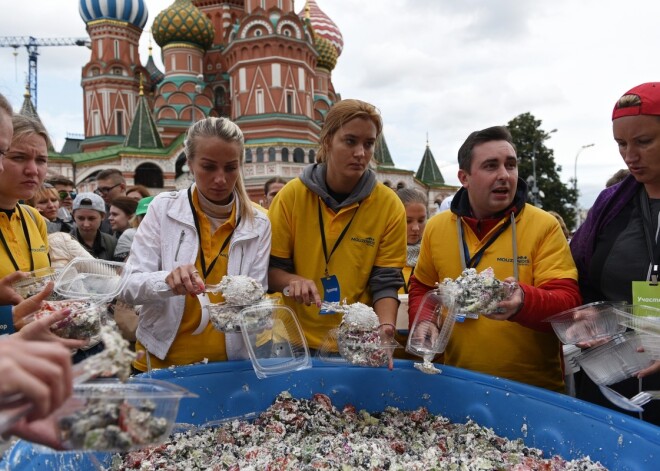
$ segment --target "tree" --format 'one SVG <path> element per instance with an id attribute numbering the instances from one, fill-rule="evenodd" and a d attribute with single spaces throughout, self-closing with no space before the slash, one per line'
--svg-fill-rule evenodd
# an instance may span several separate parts
<path id="1" fill-rule="evenodd" d="M 545 142 L 552 135 L 540 128 L 541 120 L 536 120 L 532 113 L 523 113 L 510 121 L 507 125 L 512 135 L 519 160 L 519 177 L 526 181 L 531 192 L 533 184 L 533 164 L 532 160 L 535 152 L 537 187 L 538 185 L 540 205 L 544 210 L 553 210 L 560 214 L 569 228 L 575 226 L 575 207 L 577 195 L 573 188 L 561 182 L 559 175 L 561 167 L 555 163 L 553 150 L 546 147 Z M 528 202 L 533 204 L 532 198 L 528 196 Z"/>

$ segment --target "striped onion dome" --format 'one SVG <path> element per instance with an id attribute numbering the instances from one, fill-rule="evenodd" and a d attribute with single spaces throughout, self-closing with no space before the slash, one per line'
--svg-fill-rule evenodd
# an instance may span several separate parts
<path id="1" fill-rule="evenodd" d="M 307 13 L 309 10 L 309 18 L 314 31 L 315 35 L 325 39 L 331 42 L 337 50 L 337 56 L 341 55 L 344 43 L 341 32 L 337 26 L 319 7 L 315 0 L 307 0 L 304 9 L 297 15 L 303 20 L 307 17 Z"/>
<path id="2" fill-rule="evenodd" d="M 148 16 L 148 12 L 145 0 L 79 0 L 79 11 L 82 18 L 86 23 L 96 20 L 103 19 L 109 19 L 127 22 L 141 29 L 145 26 Z"/>
<path id="3" fill-rule="evenodd" d="M 169 43 L 180 42 L 185 42 L 194 44 L 206 50 L 212 45 L 215 35 L 215 31 L 212 22 L 197 7 L 192 4 L 191 0 L 175 0 L 173 4 L 158 14 L 155 19 L 152 26 L 152 32 L 154 39 L 159 46 L 163 47 Z"/>

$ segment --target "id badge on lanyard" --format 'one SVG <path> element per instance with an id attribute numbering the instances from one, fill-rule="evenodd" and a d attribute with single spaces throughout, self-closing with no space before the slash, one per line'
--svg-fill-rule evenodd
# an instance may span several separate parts
<path id="1" fill-rule="evenodd" d="M 648 281 L 632 281 L 632 303 L 659 308 L 660 308 L 660 284 L 655 284 Z"/>
<path id="2" fill-rule="evenodd" d="M 337 277 L 333 275 L 322 277 L 321 280 L 323 287 L 323 301 L 331 303 L 338 303 L 340 300 L 340 288 Z M 335 311 L 327 309 L 321 309 L 319 312 L 320 315 L 335 314 Z"/>

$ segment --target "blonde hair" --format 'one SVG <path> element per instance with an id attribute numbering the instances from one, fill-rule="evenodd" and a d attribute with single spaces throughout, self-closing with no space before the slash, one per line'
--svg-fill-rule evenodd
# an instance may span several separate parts
<path id="1" fill-rule="evenodd" d="M 547 211 L 547 212 L 555 217 L 559 223 L 560 226 L 563 233 L 568 240 L 570 237 L 570 232 L 567 227 L 561 215 L 554 211 Z"/>
<path id="2" fill-rule="evenodd" d="M 58 191 L 53 187 L 44 185 L 39 188 L 31 199 L 26 200 L 26 203 L 31 206 L 36 208 L 36 204 L 40 202 L 41 200 L 49 198 L 55 198 L 59 202 L 60 200 Z"/>
<path id="3" fill-rule="evenodd" d="M 316 160 L 319 164 L 327 161 L 327 153 L 335 133 L 346 123 L 354 119 L 358 118 L 372 121 L 376 128 L 376 139 L 381 134 L 383 126 L 382 119 L 380 113 L 376 107 L 366 102 L 355 99 L 347 99 L 335 103 L 330 110 L 327 115 L 320 134 L 320 148 Z"/>
<path id="4" fill-rule="evenodd" d="M 190 127 L 187 132 L 184 144 L 184 148 L 188 161 L 192 161 L 195 157 L 197 148 L 197 142 L 199 138 L 216 137 L 228 142 L 236 142 L 239 146 L 239 159 L 241 171 L 240 171 L 234 188 L 239 204 L 241 219 L 252 221 L 254 217 L 252 203 L 247 193 L 243 179 L 244 151 L 244 136 L 238 125 L 226 118 L 209 117 L 196 122 Z"/>
<path id="5" fill-rule="evenodd" d="M 37 119 L 32 117 L 19 114 L 13 114 L 12 120 L 14 131 L 12 142 L 18 142 L 22 139 L 30 135 L 36 134 L 42 136 L 46 143 L 47 149 L 52 149 L 52 143 L 47 131 L 41 122 Z"/>

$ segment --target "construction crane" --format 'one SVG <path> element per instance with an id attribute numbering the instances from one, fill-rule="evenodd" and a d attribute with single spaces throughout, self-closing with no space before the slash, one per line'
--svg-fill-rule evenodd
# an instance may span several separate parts
<path id="1" fill-rule="evenodd" d="M 27 48 L 29 64 L 28 84 L 27 84 L 35 109 L 37 109 L 37 65 L 38 47 L 43 46 L 90 46 L 90 42 L 89 38 L 36 38 L 31 36 L 27 37 L 7 36 L 0 38 L 0 47 L 12 47 L 16 50 L 23 45 Z"/>

